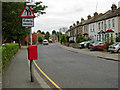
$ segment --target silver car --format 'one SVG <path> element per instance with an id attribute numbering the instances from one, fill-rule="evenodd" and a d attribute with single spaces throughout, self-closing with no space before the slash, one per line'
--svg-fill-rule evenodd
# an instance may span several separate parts
<path id="1" fill-rule="evenodd" d="M 108 50 L 112 52 L 116 52 L 120 53 L 120 42 L 117 42 L 109 46 Z"/>

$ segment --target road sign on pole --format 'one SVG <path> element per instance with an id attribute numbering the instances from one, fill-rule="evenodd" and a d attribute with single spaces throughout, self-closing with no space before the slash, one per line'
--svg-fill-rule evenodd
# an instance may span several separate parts
<path id="1" fill-rule="evenodd" d="M 35 16 L 33 12 L 29 6 L 25 5 L 25 6 L 19 17 L 22 18 L 35 18 Z"/>
<path id="2" fill-rule="evenodd" d="M 22 18 L 22 27 L 34 27 L 34 18 Z"/>

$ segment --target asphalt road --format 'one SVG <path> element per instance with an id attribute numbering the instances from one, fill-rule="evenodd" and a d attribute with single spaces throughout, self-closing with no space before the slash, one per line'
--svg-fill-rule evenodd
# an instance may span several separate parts
<path id="1" fill-rule="evenodd" d="M 39 54 L 40 59 L 37 61 L 36 61 L 39 67 L 53 80 L 56 84 L 62 88 L 118 88 L 118 62 L 112 61 L 103 60 L 101 59 L 86 55 L 81 54 L 68 51 L 60 48 L 55 44 L 49 44 L 51 45 L 47 45 L 43 46 L 44 45 L 39 46 Z"/>

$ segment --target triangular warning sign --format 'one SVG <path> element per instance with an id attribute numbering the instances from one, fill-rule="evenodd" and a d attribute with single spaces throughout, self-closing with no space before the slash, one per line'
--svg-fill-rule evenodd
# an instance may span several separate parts
<path id="1" fill-rule="evenodd" d="M 33 12 L 29 6 L 25 5 L 25 6 L 19 17 L 20 18 L 35 18 L 35 16 Z"/>

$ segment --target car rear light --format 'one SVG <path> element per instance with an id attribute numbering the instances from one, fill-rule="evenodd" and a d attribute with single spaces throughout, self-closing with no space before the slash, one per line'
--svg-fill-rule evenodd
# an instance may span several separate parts
<path id="1" fill-rule="evenodd" d="M 114 46 L 113 49 L 116 49 Z"/>

